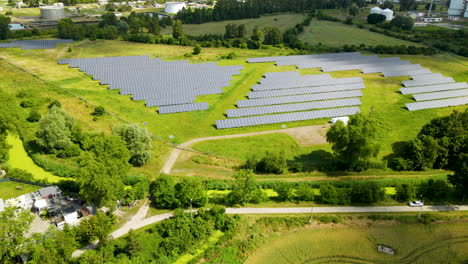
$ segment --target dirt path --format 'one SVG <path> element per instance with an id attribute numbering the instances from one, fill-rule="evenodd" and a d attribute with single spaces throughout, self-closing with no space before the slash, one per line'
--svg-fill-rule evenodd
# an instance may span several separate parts
<path id="1" fill-rule="evenodd" d="M 178 148 L 174 148 L 171 152 L 169 156 L 163 166 L 161 170 L 162 173 L 170 174 L 173 166 L 177 160 L 181 152 L 186 150 L 190 148 L 193 144 L 204 141 L 245 137 L 262 135 L 278 133 L 284 133 L 289 135 L 295 139 L 300 145 L 307 146 L 321 144 L 325 144 L 326 142 L 325 134 L 330 125 L 327 124 L 325 125 L 308 126 L 302 127 L 290 128 L 274 130 L 231 135 L 215 136 L 206 137 L 193 139 L 185 142 L 179 145 L 178 144 Z"/>

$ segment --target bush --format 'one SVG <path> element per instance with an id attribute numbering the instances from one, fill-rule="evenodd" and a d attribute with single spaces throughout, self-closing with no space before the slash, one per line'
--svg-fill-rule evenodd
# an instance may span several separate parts
<path id="1" fill-rule="evenodd" d="M 192 53 L 193 55 L 197 55 L 200 54 L 202 49 L 200 45 L 198 43 L 194 48 Z"/>
<path id="2" fill-rule="evenodd" d="M 14 168 L 9 170 L 7 176 L 10 178 L 12 178 L 20 180 L 30 181 L 34 181 L 34 178 L 32 174 L 26 171 L 21 169 Z"/>
<path id="3" fill-rule="evenodd" d="M 5 15 L 8 16 L 13 16 L 13 12 L 11 11 L 6 11 Z"/>
<path id="4" fill-rule="evenodd" d="M 28 99 L 24 100 L 20 103 L 21 108 L 22 107 L 25 108 L 29 108 L 34 106 L 34 103 L 30 100 L 26 100 Z"/>
<path id="5" fill-rule="evenodd" d="M 105 114 L 106 112 L 105 108 L 102 106 L 97 106 L 94 108 L 94 112 L 93 110 L 92 115 L 97 116 L 101 116 Z"/>
<path id="6" fill-rule="evenodd" d="M 62 177 L 75 177 L 77 170 L 74 168 L 63 165 L 47 159 L 37 154 L 32 154 L 31 157 L 36 164 L 41 167 L 45 170 L 50 172 L 57 176 Z"/>
<path id="7" fill-rule="evenodd" d="M 376 13 L 368 15 L 367 19 L 367 23 L 370 24 L 376 24 L 384 22 L 386 20 L 386 16 L 381 14 L 374 14 Z"/>
<path id="8" fill-rule="evenodd" d="M 38 122 L 41 118 L 41 114 L 36 110 L 32 110 L 29 114 L 28 118 L 27 116 L 27 121 L 30 122 Z"/>
<path id="9" fill-rule="evenodd" d="M 79 146 L 75 144 L 72 144 L 66 147 L 57 154 L 57 157 L 66 159 L 67 158 L 75 157 L 80 155 L 81 154 L 81 150 Z"/>
<path id="10" fill-rule="evenodd" d="M 62 106 L 60 102 L 56 100 L 52 101 L 48 106 L 49 110 L 50 109 L 55 106 L 61 108 L 61 106 Z"/>

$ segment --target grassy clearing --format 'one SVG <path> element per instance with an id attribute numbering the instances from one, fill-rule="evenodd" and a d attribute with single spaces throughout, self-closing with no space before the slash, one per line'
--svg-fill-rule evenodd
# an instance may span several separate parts
<path id="1" fill-rule="evenodd" d="M 340 23 L 328 21 L 320 21 L 314 19 L 309 27 L 305 27 L 304 33 L 300 35 L 300 39 L 311 44 L 315 44 L 322 43 L 323 45 L 334 46 L 343 46 L 344 44 L 353 45 L 359 45 L 363 43 L 367 45 L 404 45 L 421 46 L 418 44 L 387 36 L 366 30 L 367 29 L 360 29 L 353 25 L 347 25 Z"/>
<path id="2" fill-rule="evenodd" d="M 19 17 L 24 16 L 39 16 L 40 14 L 40 8 L 19 8 L 21 9 L 9 7 L 4 7 L 3 10 L 3 12 L 0 12 L 0 14 L 4 15 L 7 11 L 11 11 L 13 12 L 13 16 Z"/>
<path id="3" fill-rule="evenodd" d="M 221 230 L 216 230 L 207 240 L 207 241 L 201 248 L 197 249 L 195 253 L 188 253 L 182 256 L 173 263 L 176 264 L 183 264 L 190 263 L 191 260 L 196 257 L 202 254 L 207 249 L 215 245 L 218 241 L 224 234 Z"/>
<path id="4" fill-rule="evenodd" d="M 40 189 L 40 187 L 33 185 L 26 184 L 10 181 L 6 181 L 8 182 L 4 182 L 0 183 L 0 198 L 5 200 L 8 199 L 19 196 L 23 194 L 24 194 L 36 191 L 36 190 Z"/>
<path id="5" fill-rule="evenodd" d="M 7 135 L 7 143 L 12 146 L 9 152 L 9 159 L 7 163 L 13 168 L 23 169 L 33 175 L 35 179 L 46 179 L 51 183 L 60 181 L 66 178 L 58 177 L 38 166 L 34 162 L 29 156 L 24 148 L 23 143 L 17 136 Z"/>
<path id="6" fill-rule="evenodd" d="M 280 14 L 278 15 L 269 15 L 261 16 L 260 18 L 252 19 L 232 20 L 206 23 L 202 24 L 187 24 L 183 25 L 184 31 L 186 34 L 191 35 L 219 34 L 224 35 L 225 31 L 225 26 L 228 24 L 234 24 L 238 25 L 243 24 L 246 26 L 247 32 L 248 37 L 255 27 L 262 28 L 267 26 L 272 27 L 278 27 L 282 33 L 288 29 L 303 21 L 306 16 L 302 14 Z M 162 34 L 172 34 L 172 27 L 168 27 L 162 30 Z"/>
<path id="7" fill-rule="evenodd" d="M 253 252 L 245 263 L 267 263 L 271 264 L 278 263 L 318 263 L 324 261 L 339 263 L 460 263 L 468 257 L 468 230 L 465 223 L 450 224 L 413 225 L 367 226 L 357 227 L 343 226 L 331 227 L 327 226 L 314 229 L 303 230 L 275 238 Z M 376 252 L 377 244 L 383 244 L 391 247 L 397 251 L 396 255 L 391 256 Z"/>

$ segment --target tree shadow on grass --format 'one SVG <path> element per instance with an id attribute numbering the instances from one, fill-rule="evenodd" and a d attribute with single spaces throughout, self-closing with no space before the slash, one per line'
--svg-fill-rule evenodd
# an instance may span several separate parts
<path id="1" fill-rule="evenodd" d="M 35 140 L 30 140 L 26 142 L 25 142 L 24 146 L 26 150 L 29 154 L 46 154 L 44 149 L 39 145 L 37 143 Z"/>
<path id="2" fill-rule="evenodd" d="M 309 153 L 300 155 L 295 157 L 292 161 L 293 162 L 301 163 L 303 167 L 303 172 L 309 172 L 318 171 L 324 173 L 328 176 L 347 176 L 349 172 L 343 171 L 338 160 L 336 160 L 332 153 L 324 150 L 317 150 Z"/>
<path id="3" fill-rule="evenodd" d="M 390 163 L 393 159 L 397 157 L 401 157 L 403 154 L 408 145 L 408 142 L 404 141 L 399 141 L 392 144 L 392 153 L 387 155 L 383 157 L 383 160 L 388 162 L 390 165 Z"/>

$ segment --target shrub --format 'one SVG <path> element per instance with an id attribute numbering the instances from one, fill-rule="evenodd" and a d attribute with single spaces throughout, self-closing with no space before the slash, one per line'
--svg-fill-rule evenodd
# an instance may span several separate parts
<path id="1" fill-rule="evenodd" d="M 57 154 L 57 157 L 62 158 L 69 158 L 78 156 L 81 154 L 81 150 L 79 146 L 75 144 L 72 144 L 66 147 Z"/>
<path id="2" fill-rule="evenodd" d="M 197 55 L 200 54 L 202 49 L 200 45 L 198 43 L 194 48 L 192 53 L 193 55 Z"/>
<path id="3" fill-rule="evenodd" d="M 38 122 L 41 118 L 41 114 L 36 110 L 32 110 L 29 114 L 28 118 L 27 116 L 27 121 L 30 122 Z"/>
<path id="4" fill-rule="evenodd" d="M 92 115 L 97 116 L 101 116 L 105 114 L 106 112 L 105 108 L 102 106 L 97 106 L 94 108 L 94 112 L 93 110 Z"/>
<path id="5" fill-rule="evenodd" d="M 61 108 L 61 106 L 62 106 L 60 102 L 56 100 L 52 101 L 48 106 L 49 110 L 50 109 L 55 106 Z"/>
<path id="6" fill-rule="evenodd" d="M 55 175 L 61 177 L 74 177 L 76 174 L 77 170 L 71 167 L 66 166 L 47 159 L 37 154 L 32 154 L 31 157 L 36 164 L 44 169 L 44 170 L 49 171 Z"/>
<path id="7" fill-rule="evenodd" d="M 20 180 L 30 181 L 34 181 L 34 178 L 32 174 L 26 171 L 21 169 L 13 168 L 8 171 L 8 175 L 6 175 L 10 178 L 12 178 Z"/>
<path id="8" fill-rule="evenodd" d="M 8 16 L 13 16 L 13 12 L 11 11 L 6 11 L 5 15 Z"/>
<path id="9" fill-rule="evenodd" d="M 23 100 L 20 104 L 21 107 L 25 108 L 29 108 L 34 106 L 34 104 L 31 100 L 25 99 L 27 100 Z"/>

